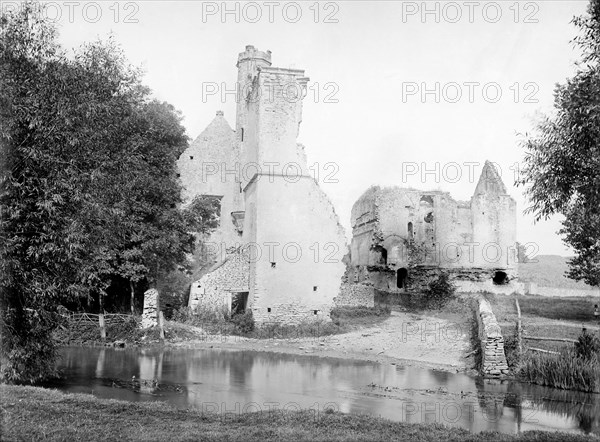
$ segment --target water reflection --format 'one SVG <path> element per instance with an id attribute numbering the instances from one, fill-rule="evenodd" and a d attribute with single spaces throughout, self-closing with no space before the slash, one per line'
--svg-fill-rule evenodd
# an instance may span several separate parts
<path id="1" fill-rule="evenodd" d="M 135 401 L 162 400 L 181 408 L 194 407 L 206 412 L 217 412 L 225 415 L 250 411 L 270 411 L 282 409 L 311 409 L 318 413 L 330 408 L 347 413 L 376 415 L 397 421 L 439 423 L 461 427 L 475 432 L 490 430 L 512 433 L 534 429 L 571 431 L 600 434 L 600 395 L 565 391 L 508 381 L 491 381 L 440 371 L 365 362 L 257 352 L 237 352 L 221 350 L 66 348 L 59 367 L 64 372 L 64 380 L 51 385 L 65 391 L 93 393 L 97 396 Z"/>

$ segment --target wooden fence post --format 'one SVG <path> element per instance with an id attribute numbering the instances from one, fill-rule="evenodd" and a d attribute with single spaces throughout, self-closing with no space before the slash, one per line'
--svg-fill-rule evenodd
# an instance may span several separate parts
<path id="1" fill-rule="evenodd" d="M 519 361 L 520 362 L 522 358 L 522 330 L 521 315 L 521 311 L 518 299 L 516 298 L 515 297 L 515 301 L 517 312 L 517 349 L 518 353 Z"/>
<path id="2" fill-rule="evenodd" d="M 160 335 L 160 339 L 163 340 L 165 339 L 164 326 L 164 316 L 162 311 L 159 311 L 158 314 L 158 320 Z"/>
<path id="3" fill-rule="evenodd" d="M 104 341 L 106 338 L 105 318 L 103 313 L 101 313 L 100 312 L 99 317 L 100 335 L 102 340 Z"/>

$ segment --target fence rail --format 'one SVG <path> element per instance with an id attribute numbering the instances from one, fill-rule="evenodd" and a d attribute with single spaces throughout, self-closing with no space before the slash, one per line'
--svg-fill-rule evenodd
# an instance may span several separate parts
<path id="1" fill-rule="evenodd" d="M 526 340 L 543 341 L 565 342 L 570 343 L 574 343 L 578 342 L 577 340 L 565 338 L 540 337 L 532 336 L 522 336 L 522 338 Z"/>
<path id="2" fill-rule="evenodd" d="M 128 314 L 113 314 L 109 313 L 105 314 L 81 313 L 73 312 L 69 312 L 65 314 L 71 321 L 78 323 L 89 323 L 98 324 L 100 321 L 100 317 L 103 316 L 106 323 L 125 322 L 129 321 L 136 318 L 135 316 Z"/>

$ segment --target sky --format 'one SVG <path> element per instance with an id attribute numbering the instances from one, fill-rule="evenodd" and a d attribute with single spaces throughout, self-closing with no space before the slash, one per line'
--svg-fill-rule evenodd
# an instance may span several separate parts
<path id="1" fill-rule="evenodd" d="M 513 184 L 524 155 L 520 142 L 542 114 L 552 113 L 554 86 L 572 76 L 581 53 L 570 41 L 578 34 L 571 18 L 586 13 L 587 1 L 459 1 L 455 2 L 355 1 L 326 2 L 220 2 L 165 1 L 107 2 L 67 1 L 48 2 L 47 16 L 58 24 L 61 45 L 70 49 L 112 34 L 132 63 L 144 68 L 144 83 L 151 87 L 155 97 L 173 104 L 183 115 L 187 133 L 193 140 L 211 122 L 217 110 L 223 110 L 230 125 L 235 126 L 235 96 L 223 92 L 233 89 L 237 76 L 235 62 L 247 44 L 272 52 L 272 66 L 303 69 L 311 80 L 303 108 L 303 119 L 298 141 L 305 145 L 309 164 L 333 203 L 349 237 L 351 206 L 370 185 L 411 187 L 449 191 L 456 200 L 470 200 L 486 159 L 495 163 L 517 205 L 517 240 L 528 245 L 529 254 L 571 254 L 556 233 L 560 226 L 560 217 L 534 224 L 532 215 L 522 213 L 528 205 L 521 188 Z M 2 9 L 18 7 L 18 2 L 0 1 Z"/>

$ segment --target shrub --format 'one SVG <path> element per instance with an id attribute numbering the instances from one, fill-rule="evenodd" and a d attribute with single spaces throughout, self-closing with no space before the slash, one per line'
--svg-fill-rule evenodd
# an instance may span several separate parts
<path id="1" fill-rule="evenodd" d="M 252 310 L 248 309 L 242 313 L 236 314 L 231 317 L 231 321 L 235 327 L 235 332 L 240 333 L 238 334 L 246 335 L 250 333 L 254 330 L 255 324 L 252 312 Z"/>
<path id="2" fill-rule="evenodd" d="M 577 357 L 581 358 L 585 360 L 589 360 L 596 357 L 600 354 L 600 340 L 597 336 L 590 334 L 584 328 L 582 332 L 578 339 L 578 340 L 575 344 L 575 352 Z"/>
<path id="3" fill-rule="evenodd" d="M 504 340 L 504 348 L 507 361 L 509 368 L 513 369 L 519 366 L 521 362 L 521 356 L 518 349 L 518 341 L 517 330 L 516 325 L 512 334 L 505 335 Z"/>
<path id="4" fill-rule="evenodd" d="M 42 309 L 37 310 L 27 309 L 19 311 L 11 308 L 4 308 L 0 315 L 1 342 L 2 348 L 0 379 L 2 382 L 15 383 L 33 383 L 44 379 L 53 377 L 57 375 L 55 364 L 57 356 L 57 349 L 54 341 L 51 336 L 53 331 L 60 320 L 59 316 L 54 312 Z"/>
<path id="5" fill-rule="evenodd" d="M 440 308 L 450 299 L 454 298 L 456 289 L 455 285 L 452 282 L 448 274 L 441 271 L 436 277 L 430 280 L 427 287 L 423 292 L 425 304 L 430 308 Z"/>

